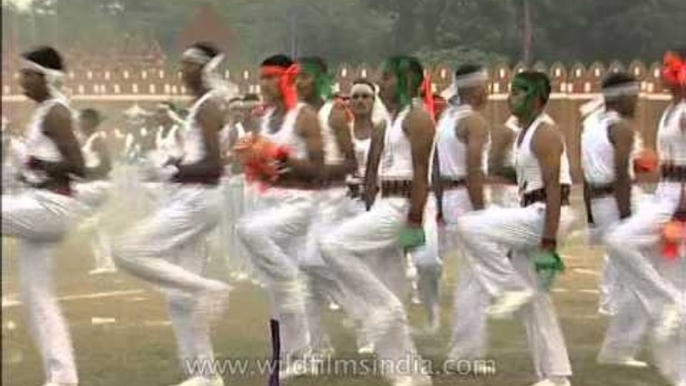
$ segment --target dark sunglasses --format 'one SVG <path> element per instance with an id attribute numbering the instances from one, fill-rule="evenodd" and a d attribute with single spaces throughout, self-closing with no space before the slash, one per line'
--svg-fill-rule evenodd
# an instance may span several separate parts
<path id="1" fill-rule="evenodd" d="M 362 99 L 371 99 L 373 96 L 370 94 L 355 94 L 351 96 L 352 101 L 353 100 Z"/>

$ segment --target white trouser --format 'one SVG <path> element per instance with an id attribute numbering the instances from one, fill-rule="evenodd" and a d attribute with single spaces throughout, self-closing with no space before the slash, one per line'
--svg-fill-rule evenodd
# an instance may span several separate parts
<path id="1" fill-rule="evenodd" d="M 410 284 L 407 276 L 406 263 L 406 254 L 400 249 L 392 248 L 373 256 L 367 256 L 364 262 L 380 281 L 395 294 L 398 298 L 402 300 L 406 299 L 410 291 Z M 364 347 L 372 343 L 368 333 L 364 329 L 364 323 L 366 318 L 363 305 L 352 296 L 346 297 L 346 303 L 342 304 L 345 312 L 355 319 L 360 327 L 357 331 L 357 344 L 358 348 Z M 347 218 L 351 218 L 367 212 L 365 203 L 359 199 L 351 199 L 348 203 L 348 214 Z M 341 289 L 344 294 L 346 293 Z"/>
<path id="2" fill-rule="evenodd" d="M 310 224 L 312 220 L 316 202 L 316 192 L 304 190 L 289 190 L 275 189 L 268 192 L 266 197 L 260 200 L 260 209 L 243 217 L 238 224 L 238 235 L 252 258 L 253 266 L 268 289 L 274 318 L 279 321 L 282 341 L 281 347 L 285 355 L 298 354 L 310 348 L 310 340 L 305 311 L 305 303 L 306 285 L 299 266 L 297 248 L 302 247 Z"/>
<path id="3" fill-rule="evenodd" d="M 169 187 L 169 202 L 153 214 L 136 225 L 122 236 L 118 237 L 113 249 L 115 260 L 120 266 L 136 276 L 164 288 L 180 290 L 189 293 L 196 293 L 222 289 L 225 285 L 219 281 L 207 279 L 196 273 L 190 272 L 167 259 L 182 249 L 192 250 L 197 259 L 205 260 L 204 247 L 205 239 L 211 230 L 217 225 L 219 217 L 220 194 L 217 188 L 198 185 L 184 185 L 177 184 Z"/>
<path id="4" fill-rule="evenodd" d="M 350 294 L 361 308 L 366 316 L 365 327 L 369 337 L 376 347 L 376 351 L 380 359 L 386 361 L 397 361 L 417 354 L 409 333 L 406 313 L 402 302 L 367 265 L 366 261 L 389 251 L 399 250 L 398 238 L 406 222 L 410 203 L 406 198 L 382 198 L 377 200 L 372 209 L 344 222 L 334 231 L 327 234 L 321 241 L 321 250 L 323 258 L 346 294 Z"/>
<path id="5" fill-rule="evenodd" d="M 372 256 L 368 256 L 364 261 L 382 282 L 400 299 L 406 299 L 411 289 L 407 274 L 407 256 L 401 249 L 395 248 L 391 248 L 380 252 Z M 365 204 L 363 201 L 356 199 L 350 201 L 348 205 L 348 214 L 347 218 L 351 218 L 367 212 Z"/>
<path id="6" fill-rule="evenodd" d="M 485 357 L 487 337 L 487 316 L 486 311 L 490 301 L 490 297 L 476 278 L 472 268 L 460 252 L 458 256 L 458 274 L 454 297 L 453 326 L 452 335 L 448 350 L 448 357 L 452 359 L 476 359 Z M 473 210 L 468 191 L 464 188 L 448 190 L 444 192 L 443 201 L 444 226 L 441 231 L 441 244 L 446 245 L 441 249 L 448 250 L 459 249 L 456 231 L 457 226 L 465 215 Z"/>
<path id="7" fill-rule="evenodd" d="M 622 267 L 617 267 L 613 260 L 606 254 L 601 285 L 601 301 L 613 311 L 599 356 L 605 360 L 634 358 L 637 354 L 649 323 L 648 316 L 635 295 L 626 285 L 626 279 L 622 272 Z M 619 211 L 615 196 L 610 196 L 592 200 L 591 204 L 596 229 L 603 234 L 610 232 L 619 222 Z"/>
<path id="8" fill-rule="evenodd" d="M 319 241 L 323 236 L 332 231 L 349 216 L 349 200 L 347 187 L 333 187 L 316 193 L 317 199 L 312 221 L 308 229 L 305 241 L 305 247 L 300 252 L 298 257 L 299 265 L 308 281 L 306 310 L 312 348 L 316 351 L 323 351 L 331 348 L 331 340 L 322 323 L 321 316 L 326 309 L 330 301 L 334 301 L 343 307 L 354 312 L 354 306 L 350 305 L 348 299 L 334 278 L 321 256 L 319 248 Z"/>
<path id="9" fill-rule="evenodd" d="M 632 289 L 647 312 L 652 322 L 658 321 L 666 305 L 678 305 L 682 312 L 686 312 L 686 257 L 682 255 L 677 261 L 668 261 L 661 256 L 662 243 L 661 238 L 662 228 L 673 216 L 678 206 L 681 190 L 680 184 L 664 182 L 659 185 L 652 202 L 644 202 L 640 210 L 606 237 L 606 242 L 618 267 L 622 266 L 627 276 L 627 284 Z M 684 323 L 676 336 L 664 342 L 653 342 L 653 349 L 658 366 L 663 374 L 675 384 L 686 381 L 686 327 Z"/>
<path id="10" fill-rule="evenodd" d="M 464 247 L 464 256 L 468 262 L 476 279 L 490 296 L 497 296 L 510 291 L 534 291 L 534 298 L 521 309 L 520 315 L 524 322 L 537 376 L 542 379 L 553 377 L 566 377 L 571 375 L 571 365 L 562 333 L 550 295 L 540 288 L 532 257 L 537 252 L 544 228 L 545 214 L 545 204 L 537 203 L 524 208 L 493 208 L 464 215 L 457 225 L 459 239 Z M 562 207 L 558 240 L 562 240 L 569 230 L 574 220 L 574 215 L 569 207 Z"/>
<path id="11" fill-rule="evenodd" d="M 435 196 L 431 194 L 425 206 L 423 226 L 425 232 L 426 244 L 410 253 L 413 263 L 417 271 L 417 287 L 420 300 L 430 318 L 431 319 L 438 316 L 438 310 L 440 306 L 440 284 L 442 273 L 442 262 L 439 252 L 439 244 L 438 225 L 436 220 L 437 210 Z"/>
<path id="12" fill-rule="evenodd" d="M 98 181 L 86 182 L 75 184 L 75 197 L 90 208 L 89 218 L 83 221 L 89 224 L 93 231 L 91 242 L 95 263 L 95 269 L 104 269 L 113 268 L 114 265 L 109 237 L 103 229 L 101 222 L 102 210 L 113 188 L 113 184 L 109 181 Z"/>
<path id="13" fill-rule="evenodd" d="M 215 358 L 211 341 L 210 326 L 207 315 L 198 298 L 176 290 L 165 290 L 168 313 L 176 336 L 178 356 L 182 367 L 189 377 L 198 375 L 211 376 L 210 369 L 200 369 L 207 372 L 192 374 L 188 373 L 190 368 L 189 363 L 196 361 L 210 361 Z M 174 254 L 169 256 L 167 260 L 190 273 L 200 275 L 204 274 L 206 265 L 205 254 L 202 250 L 204 244 L 190 243 L 179 248 Z"/>
<path id="14" fill-rule="evenodd" d="M 47 382 L 70 384 L 78 383 L 77 371 L 68 327 L 55 297 L 52 273 L 56 249 L 75 220 L 86 212 L 86 208 L 73 198 L 41 190 L 29 189 L 20 194 L 12 196 L 2 196 L 2 236 L 17 238 L 17 253 L 22 301 L 27 307 L 30 331 L 41 353 Z"/>
<path id="15" fill-rule="evenodd" d="M 647 312 L 652 322 L 661 319 L 665 305 L 686 305 L 678 289 L 661 275 L 653 264 L 654 256 L 659 256 L 661 248 L 661 233 L 664 225 L 672 219 L 678 205 L 680 188 L 679 184 L 663 183 L 659 186 L 653 201 L 643 203 L 638 211 L 630 218 L 619 225 L 606 236 L 605 241 L 609 256 L 625 276 L 627 285 L 631 288 Z"/>
<path id="16" fill-rule="evenodd" d="M 149 217 L 140 222 L 124 235 L 117 238 L 113 248 L 115 260 L 119 266 L 134 275 L 162 288 L 167 297 L 170 318 L 178 340 L 179 356 L 183 359 L 209 359 L 213 358 L 206 310 L 202 309 L 198 301 L 209 291 L 225 290 L 227 286 L 222 282 L 205 278 L 203 272 L 206 256 L 204 249 L 207 236 L 216 225 L 219 217 L 220 193 L 216 187 L 197 185 L 176 185 L 169 185 L 169 201 Z"/>
<path id="17" fill-rule="evenodd" d="M 653 351 L 656 362 L 662 374 L 675 385 L 681 386 L 686 380 L 686 324 L 679 331 L 678 335 L 664 342 L 654 342 L 653 347 Z M 660 259 L 657 264 L 659 272 L 673 285 L 680 290 L 680 297 L 682 304 L 686 304 L 686 256 L 682 255 L 678 260 L 674 260 Z"/>
<path id="18" fill-rule="evenodd" d="M 237 175 L 223 180 L 224 204 L 222 208 L 222 217 L 219 233 L 221 239 L 219 244 L 223 250 L 223 256 L 228 269 L 242 273 L 249 273 L 251 270 L 249 258 L 241 242 L 239 241 L 236 228 L 237 220 L 243 216 L 246 212 L 245 201 L 245 178 L 241 175 Z"/>
<path id="19" fill-rule="evenodd" d="M 519 189 L 517 185 L 501 184 L 494 185 L 490 185 L 486 188 L 486 192 L 490 192 L 490 201 L 492 205 L 497 205 L 501 207 L 509 208 L 513 208 L 520 207 L 520 202 Z"/>

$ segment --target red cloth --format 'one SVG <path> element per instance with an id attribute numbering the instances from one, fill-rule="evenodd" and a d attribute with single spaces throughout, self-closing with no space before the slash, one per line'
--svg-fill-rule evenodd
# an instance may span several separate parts
<path id="1" fill-rule="evenodd" d="M 296 63 L 287 68 L 276 66 L 264 66 L 260 69 L 262 74 L 271 75 L 275 75 L 280 77 L 279 87 L 285 103 L 288 109 L 295 107 L 298 101 L 297 90 L 295 86 L 295 81 L 297 76 L 300 71 L 300 68 Z"/>
<path id="2" fill-rule="evenodd" d="M 686 223 L 679 221 L 671 221 L 664 226 L 663 231 L 663 248 L 662 253 L 665 258 L 671 260 L 675 259 L 679 257 L 679 246 L 684 238 L 686 227 Z"/>
<path id="3" fill-rule="evenodd" d="M 246 177 L 249 181 L 260 183 L 262 188 L 266 188 L 268 184 L 274 183 L 278 178 L 278 172 L 279 164 L 287 160 L 291 151 L 287 147 L 274 144 L 263 137 L 249 135 L 239 141 L 234 148 L 238 160 L 243 165 Z"/>
<path id="4" fill-rule="evenodd" d="M 673 86 L 677 86 L 686 87 L 686 58 L 681 58 L 678 54 L 671 52 L 667 52 L 664 57 L 663 64 L 663 72 L 662 72 L 664 80 L 669 84 Z"/>
<path id="5" fill-rule="evenodd" d="M 434 121 L 436 120 L 436 116 L 435 105 L 433 95 L 431 88 L 431 80 L 429 75 L 426 75 L 422 87 L 424 98 L 424 102 L 427 109 L 431 116 Z"/>
<path id="6" fill-rule="evenodd" d="M 653 151 L 648 149 L 644 149 L 637 155 L 633 162 L 634 171 L 638 173 L 651 173 L 657 171 L 659 164 L 659 160 L 657 154 Z"/>

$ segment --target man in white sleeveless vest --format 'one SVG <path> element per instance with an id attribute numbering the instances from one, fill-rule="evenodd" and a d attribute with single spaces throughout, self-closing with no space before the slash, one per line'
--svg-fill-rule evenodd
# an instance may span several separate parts
<path id="1" fill-rule="evenodd" d="M 329 355 L 333 353 L 333 347 L 329 336 L 322 324 L 321 316 L 331 301 L 346 307 L 346 299 L 320 255 L 318 242 L 320 238 L 349 217 L 348 208 L 348 190 L 345 179 L 354 173 L 357 168 L 352 139 L 349 113 L 342 101 L 333 98 L 333 82 L 324 59 L 317 57 L 306 57 L 296 60 L 299 68 L 296 84 L 299 99 L 318 112 L 324 153 L 324 167 L 320 176 L 321 191 L 317 193 L 317 206 L 305 242 L 305 246 L 299 258 L 300 266 L 307 277 L 308 285 L 308 301 L 307 305 L 308 323 L 313 351 L 317 355 Z"/>
<path id="2" fill-rule="evenodd" d="M 686 316 L 686 259 L 679 243 L 683 248 L 683 224 L 686 219 L 686 195 L 684 186 L 686 182 L 686 51 L 666 53 L 662 79 L 672 95 L 672 101 L 661 118 L 658 129 L 657 142 L 661 172 L 661 178 L 653 201 L 642 205 L 639 210 L 606 237 L 606 245 L 611 258 L 626 279 L 625 283 L 635 293 L 649 317 L 654 330 L 656 359 L 661 371 L 676 386 L 686 386 L 686 338 L 684 334 Z M 681 239 L 676 241 L 676 250 L 672 252 L 663 247 L 663 228 L 669 221 L 676 221 L 682 228 Z M 657 268 L 653 263 L 653 253 L 657 259 Z"/>
<path id="3" fill-rule="evenodd" d="M 568 386 L 571 367 L 564 340 L 549 293 L 550 281 L 561 267 L 559 257 L 555 252 L 559 238 L 565 235 L 574 217 L 569 204 L 571 179 L 563 136 L 544 110 L 550 94 L 550 81 L 545 74 L 537 72 L 523 72 L 514 77 L 509 101 L 512 112 L 518 119 L 522 130 L 518 138 L 515 159 L 518 183 L 522 197 L 522 208 L 494 208 L 465 215 L 457 225 L 460 243 L 464 246 L 464 253 L 477 279 L 488 294 L 497 301 L 488 309 L 491 317 L 499 318 L 508 317 L 521 308 L 537 376 L 540 380 L 535 386 Z"/>
<path id="4" fill-rule="evenodd" d="M 436 150 L 439 178 L 435 182 L 441 216 L 444 225 L 441 235 L 442 250 L 450 250 L 460 246 L 454 245 L 456 226 L 467 212 L 484 210 L 484 179 L 487 172 L 487 161 L 490 138 L 488 123 L 481 114 L 488 100 L 488 74 L 482 66 L 469 64 L 462 66 L 456 70 L 452 87 L 454 91 L 447 99 L 452 102 L 443 114 L 437 125 Z M 484 353 L 486 324 L 486 308 L 490 299 L 477 280 L 471 268 L 465 259 L 460 258 L 454 307 L 453 332 L 448 355 L 450 359 L 466 359 L 483 358 Z"/>
<path id="5" fill-rule="evenodd" d="M 81 111 L 79 122 L 81 132 L 85 139 L 82 149 L 86 165 L 86 180 L 75 185 L 76 197 L 91 208 L 89 219 L 84 221 L 93 232 L 91 245 L 95 260 L 95 268 L 88 273 L 93 275 L 111 273 L 116 270 L 112 257 L 109 237 L 102 228 L 101 209 L 105 204 L 112 189 L 112 184 L 108 178 L 112 169 L 112 160 L 106 141 L 105 132 L 98 129 L 102 119 L 100 113 L 96 110 L 88 108 Z"/>
<path id="6" fill-rule="evenodd" d="M 298 70 L 292 59 L 284 55 L 275 55 L 262 61 L 260 80 L 261 91 L 268 109 L 264 116 L 258 136 L 284 149 L 277 162 L 279 171 L 260 200 L 261 208 L 245 215 L 238 223 L 238 234 L 250 254 L 256 271 L 267 288 L 270 297 L 273 319 L 279 321 L 282 352 L 287 365 L 280 370 L 280 377 L 286 379 L 314 369 L 302 361 L 310 357 L 310 336 L 306 319 L 306 283 L 298 262 L 298 248 L 302 249 L 303 242 L 314 215 L 318 190 L 321 186 L 319 180 L 324 160 L 324 150 L 319 120 L 316 111 L 298 100 L 294 84 Z"/>
<path id="7" fill-rule="evenodd" d="M 120 238 L 113 248 L 117 265 L 135 276 L 161 287 L 166 293 L 170 318 L 177 337 L 179 356 L 188 379 L 180 384 L 184 386 L 223 386 L 223 379 L 209 366 L 193 371 L 193 363 L 200 361 L 212 361 L 214 357 L 210 336 L 210 319 L 218 317 L 228 296 L 229 286 L 222 282 L 204 277 L 206 258 L 204 247 L 207 236 L 218 223 L 221 199 L 218 184 L 223 170 L 219 150 L 219 132 L 223 125 L 220 94 L 211 80 L 212 72 L 224 57 L 211 43 L 196 43 L 184 52 L 181 63 L 182 78 L 194 101 L 187 117 L 181 158 L 168 162 L 166 166 L 148 171 L 169 182 L 170 191 L 167 203 Z"/>
<path id="8" fill-rule="evenodd" d="M 69 331 L 54 293 L 52 270 L 55 263 L 57 248 L 73 223 L 86 209 L 72 194 L 72 176 L 85 176 L 85 164 L 76 135 L 74 117 L 66 99 L 59 91 L 59 81 L 64 75 L 65 67 L 61 55 L 51 47 L 40 47 L 22 55 L 22 65 L 20 82 L 26 96 L 38 104 L 26 133 L 26 152 L 22 168 L 22 180 L 29 186 L 18 195 L 2 196 L 2 236 L 16 239 L 22 301 L 27 307 L 31 337 L 35 339 L 43 361 L 46 381 L 45 386 L 74 386 L 79 384 Z"/>
<path id="9" fill-rule="evenodd" d="M 390 124 L 390 117 L 387 110 L 378 94 L 377 86 L 369 80 L 364 78 L 354 79 L 350 94 L 350 108 L 353 115 L 353 120 L 351 126 L 352 138 L 358 169 L 347 181 L 349 189 L 348 212 L 351 217 L 365 212 L 370 208 L 377 191 L 376 177 L 369 177 L 370 174 L 376 175 L 379 170 L 367 169 L 368 162 L 378 164 L 378 160 L 370 162 L 372 141 L 378 147 L 383 145 L 383 140 L 386 129 Z M 405 298 L 409 288 L 404 265 L 396 250 L 392 250 L 387 255 L 381 256 L 375 261 L 367 261 L 369 266 L 393 293 L 401 299 Z M 358 322 L 357 337 L 357 346 L 359 354 L 372 354 L 375 350 L 374 345 L 363 328 L 365 316 L 356 302 L 352 301 L 347 304 L 355 309 L 351 317 Z M 365 184 L 365 181 L 374 181 L 373 185 Z M 358 313 L 359 317 L 354 314 Z"/>
<path id="10" fill-rule="evenodd" d="M 434 125 L 432 116 L 422 105 L 419 92 L 424 79 L 423 67 L 415 57 L 395 56 L 386 61 L 380 83 L 381 95 L 393 118 L 391 126 L 386 130 L 384 144 L 372 155 L 368 168 L 380 167 L 381 197 L 368 211 L 346 221 L 321 240 L 321 251 L 325 261 L 346 293 L 353 297 L 367 316 L 365 325 L 379 358 L 386 363 L 397 363 L 410 361 L 410 372 L 404 372 L 396 366 L 383 375 L 395 386 L 423 386 L 431 384 L 431 380 L 420 367 L 420 358 L 410 337 L 405 309 L 402 302 L 367 265 L 365 261 L 395 250 L 401 260 L 402 248 L 413 249 L 423 244 L 423 213 L 429 190 L 430 161 L 433 147 Z"/>
<path id="11" fill-rule="evenodd" d="M 632 153 L 634 146 L 634 131 L 631 121 L 634 116 L 641 84 L 631 75 L 626 73 L 614 73 L 603 81 L 602 90 L 605 102 L 605 109 L 592 118 L 586 119 L 581 138 L 581 159 L 585 182 L 584 194 L 587 205 L 589 225 L 595 227 L 599 237 L 608 232 L 622 220 L 628 218 L 631 214 L 633 165 L 632 160 Z M 616 309 L 611 319 L 598 360 L 602 363 L 637 367 L 647 367 L 646 363 L 640 362 L 635 359 L 648 323 L 647 315 L 641 307 L 633 292 L 623 285 L 610 295 L 616 297 Z M 605 269 L 617 269 L 608 264 Z M 621 285 L 621 275 L 618 279 Z"/>

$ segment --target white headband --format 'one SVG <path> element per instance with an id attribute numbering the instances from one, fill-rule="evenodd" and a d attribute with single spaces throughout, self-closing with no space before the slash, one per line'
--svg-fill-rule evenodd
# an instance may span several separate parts
<path id="1" fill-rule="evenodd" d="M 356 93 L 365 93 L 374 96 L 375 92 L 373 88 L 369 85 L 365 83 L 357 83 L 352 86 L 350 95 L 352 96 Z"/>
<path id="2" fill-rule="evenodd" d="M 481 85 L 489 80 L 488 72 L 484 69 L 474 73 L 466 74 L 454 77 L 453 81 L 455 85 L 459 88 L 472 87 Z"/>
<path id="3" fill-rule="evenodd" d="M 66 96 L 60 91 L 61 85 L 61 81 L 66 74 L 62 71 L 45 67 L 33 61 L 23 58 L 20 65 L 20 69 L 36 72 L 44 76 L 49 93 L 54 97 L 66 100 Z"/>
<path id="4" fill-rule="evenodd" d="M 629 96 L 638 95 L 640 92 L 640 82 L 630 82 L 632 83 L 621 84 L 616 86 L 612 86 L 602 89 L 602 93 L 605 99 L 614 99 L 618 98 L 622 96 Z"/>
<path id="5" fill-rule="evenodd" d="M 460 104 L 458 90 L 461 88 L 467 88 L 481 85 L 488 81 L 489 77 L 487 71 L 484 69 L 477 72 L 456 76 L 453 73 L 453 80 L 450 86 L 441 93 L 442 97 L 451 104 Z"/>
<path id="6" fill-rule="evenodd" d="M 186 59 L 195 63 L 202 65 L 209 63 L 212 59 L 206 52 L 198 48 L 192 47 L 186 50 L 182 55 L 182 58 Z"/>
<path id="7" fill-rule="evenodd" d="M 33 71 L 41 74 L 47 77 L 58 78 L 64 77 L 65 73 L 62 71 L 45 67 L 33 61 L 24 58 L 21 62 L 21 69 Z"/>
<path id="8" fill-rule="evenodd" d="M 223 54 L 216 55 L 215 57 L 211 57 L 201 49 L 195 47 L 191 47 L 182 54 L 182 58 L 186 59 L 203 66 L 202 71 L 202 78 L 203 82 L 207 88 L 218 92 L 224 100 L 232 99 L 238 92 L 238 86 L 221 78 L 221 76 L 215 71 L 219 66 L 225 57 Z"/>

